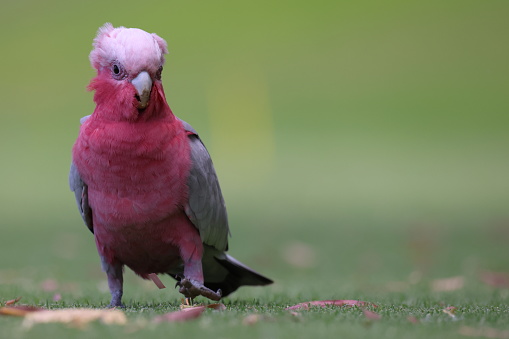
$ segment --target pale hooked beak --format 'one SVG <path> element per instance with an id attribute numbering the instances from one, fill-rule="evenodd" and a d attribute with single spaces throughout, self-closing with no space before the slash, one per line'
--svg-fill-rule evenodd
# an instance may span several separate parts
<path id="1" fill-rule="evenodd" d="M 147 108 L 150 97 L 152 86 L 152 81 L 149 74 L 145 71 L 141 71 L 131 82 L 135 88 L 137 93 L 136 98 L 138 100 L 138 104 L 137 108 L 142 109 Z"/>

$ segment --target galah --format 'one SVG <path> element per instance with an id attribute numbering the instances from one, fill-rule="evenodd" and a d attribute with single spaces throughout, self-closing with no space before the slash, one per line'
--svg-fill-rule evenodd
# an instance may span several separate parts
<path id="1" fill-rule="evenodd" d="M 167 103 L 161 80 L 167 45 L 159 36 L 136 28 L 114 27 L 109 22 L 99 29 L 90 54 L 91 64 L 98 72 L 87 87 L 94 92 L 95 110 L 90 116 L 82 118 L 79 135 L 72 150 L 72 162 L 69 177 L 70 186 L 75 195 L 79 211 L 86 225 L 93 233 L 103 269 L 106 273 L 111 296 L 111 307 L 122 306 L 123 282 L 123 269 L 126 265 L 145 280 L 152 274 L 168 274 L 176 279 L 179 290 L 187 299 L 202 296 L 215 300 L 228 295 L 243 285 L 266 285 L 273 282 L 227 254 L 229 229 L 225 205 L 216 174 L 209 154 L 197 133 L 191 126 L 174 115 Z"/>

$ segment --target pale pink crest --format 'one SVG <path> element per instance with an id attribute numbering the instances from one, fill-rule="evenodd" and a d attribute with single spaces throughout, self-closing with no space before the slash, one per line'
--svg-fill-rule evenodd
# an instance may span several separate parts
<path id="1" fill-rule="evenodd" d="M 102 68 L 111 67 L 112 63 L 117 62 L 121 63 L 128 73 L 135 75 L 144 70 L 154 72 L 165 63 L 164 54 L 167 54 L 167 45 L 164 40 L 155 34 L 151 34 L 136 28 L 128 28 L 122 27 L 114 28 L 111 23 L 107 23 L 99 28 L 98 32 L 93 44 L 94 48 L 91 52 L 89 56 L 92 66 L 100 72 Z"/>
<path id="2" fill-rule="evenodd" d="M 163 54 L 168 54 L 167 44 L 165 40 L 157 35 L 158 34 L 152 33 L 153 38 L 155 39 L 161 50 Z"/>

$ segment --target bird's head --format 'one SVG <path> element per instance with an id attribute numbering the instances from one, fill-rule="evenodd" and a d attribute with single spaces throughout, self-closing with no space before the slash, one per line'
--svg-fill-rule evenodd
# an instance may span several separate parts
<path id="1" fill-rule="evenodd" d="M 161 74 L 165 60 L 164 56 L 167 52 L 167 45 L 165 41 L 155 34 L 151 34 L 139 29 L 122 27 L 114 28 L 109 22 L 99 29 L 93 44 L 93 49 L 90 55 L 91 64 L 97 71 L 97 76 L 90 82 L 89 89 L 96 91 L 94 99 L 97 105 L 96 112 L 104 118 L 111 120 L 134 120 L 147 119 L 171 112 L 166 102 L 161 82 Z"/>

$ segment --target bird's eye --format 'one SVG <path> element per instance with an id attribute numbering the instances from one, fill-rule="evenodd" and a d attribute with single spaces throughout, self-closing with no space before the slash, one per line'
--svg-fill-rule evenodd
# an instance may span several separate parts
<path id="1" fill-rule="evenodd" d="M 112 77 L 117 80 L 122 80 L 126 78 L 127 76 L 126 72 L 122 65 L 120 63 L 116 62 L 115 62 L 111 64 L 111 69 Z"/>
<path id="2" fill-rule="evenodd" d="M 157 71 L 155 77 L 157 80 L 161 80 L 162 70 L 163 72 L 163 68 L 161 65 Z"/>

